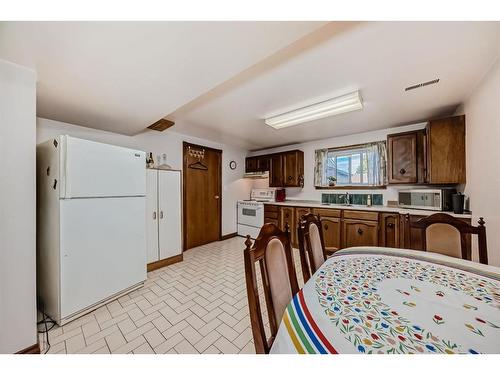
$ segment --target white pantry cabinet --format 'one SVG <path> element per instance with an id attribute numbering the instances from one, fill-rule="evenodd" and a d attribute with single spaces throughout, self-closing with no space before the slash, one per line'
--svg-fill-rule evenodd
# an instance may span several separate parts
<path id="1" fill-rule="evenodd" d="M 181 172 L 173 170 L 147 169 L 147 176 L 146 207 L 147 225 L 147 253 L 148 271 L 182 260 L 182 226 L 181 185 Z"/>

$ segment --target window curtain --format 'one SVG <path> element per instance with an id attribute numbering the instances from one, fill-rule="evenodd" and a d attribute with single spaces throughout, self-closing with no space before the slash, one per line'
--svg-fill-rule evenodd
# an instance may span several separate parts
<path id="1" fill-rule="evenodd" d="M 386 144 L 385 140 L 380 142 L 377 142 L 366 145 L 367 156 L 368 160 L 368 184 L 374 186 L 382 186 L 387 184 L 386 155 Z"/>
<path id="2" fill-rule="evenodd" d="M 327 160 L 329 149 L 320 149 L 315 151 L 315 172 L 314 174 L 315 178 L 314 180 L 315 186 L 327 186 L 328 184 L 326 180 L 326 172 Z"/>
<path id="3" fill-rule="evenodd" d="M 366 152 L 367 158 L 367 172 L 368 180 L 366 185 L 377 186 L 382 186 L 387 185 L 386 141 L 381 141 L 352 147 L 351 151 L 354 153 L 363 151 Z M 328 186 L 328 183 L 326 174 L 328 163 L 335 163 L 336 157 L 335 159 L 336 153 L 341 154 L 345 154 L 348 148 L 333 148 L 329 149 L 320 149 L 315 151 L 315 186 L 321 187 L 324 186 Z M 332 168 L 335 169 L 335 164 Z"/>

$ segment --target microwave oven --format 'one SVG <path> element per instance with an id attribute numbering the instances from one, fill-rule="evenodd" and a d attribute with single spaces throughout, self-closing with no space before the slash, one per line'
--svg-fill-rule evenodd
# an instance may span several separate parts
<path id="1" fill-rule="evenodd" d="M 453 211 L 452 200 L 452 195 L 457 193 L 455 188 L 440 188 L 438 189 L 418 189 L 398 190 L 398 205 L 403 208 L 416 209 L 439 211 Z"/>

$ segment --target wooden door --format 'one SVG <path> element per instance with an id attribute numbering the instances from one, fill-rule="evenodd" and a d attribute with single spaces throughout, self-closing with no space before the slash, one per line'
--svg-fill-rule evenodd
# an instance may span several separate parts
<path id="1" fill-rule="evenodd" d="M 400 231 L 399 226 L 400 228 L 399 214 L 385 213 L 381 213 L 381 225 L 380 242 L 380 246 L 391 247 L 396 248 L 400 247 L 400 240 L 399 242 Z"/>
<path id="2" fill-rule="evenodd" d="M 378 222 L 372 221 L 365 221 L 348 219 L 344 219 L 343 224 L 343 247 L 366 246 L 378 246 Z"/>
<path id="3" fill-rule="evenodd" d="M 389 135 L 387 139 L 388 145 L 388 182 L 397 184 L 400 183 L 418 183 L 417 168 L 417 132 L 412 132 L 410 133 L 406 133 Z"/>
<path id="4" fill-rule="evenodd" d="M 427 134 L 428 182 L 432 184 L 457 184 L 466 182 L 465 147 L 465 116 L 454 117 L 431 121 L 427 125 Z"/>
<path id="5" fill-rule="evenodd" d="M 148 169 L 146 172 L 146 233 L 147 255 L 147 263 L 151 263 L 159 260 L 158 237 L 158 170 Z"/>
<path id="6" fill-rule="evenodd" d="M 245 172 L 247 173 L 252 172 L 256 172 L 257 170 L 258 165 L 257 164 L 257 157 L 247 157 L 245 160 Z"/>
<path id="7" fill-rule="evenodd" d="M 269 186 L 272 187 L 284 187 L 283 178 L 283 161 L 282 154 L 275 154 L 270 156 L 270 163 Z"/>
<path id="8" fill-rule="evenodd" d="M 269 156 L 261 156 L 257 157 L 257 170 L 261 172 L 265 172 L 270 170 L 270 160 Z"/>
<path id="9" fill-rule="evenodd" d="M 291 151 L 283 154 L 283 169 L 284 187 L 302 187 L 303 181 L 303 153 L 300 151 Z"/>
<path id="10" fill-rule="evenodd" d="M 341 248 L 341 219 L 337 217 L 333 217 L 321 216 L 321 221 L 322 225 L 323 235 L 325 250 L 328 254 L 332 254 Z"/>
<path id="11" fill-rule="evenodd" d="M 158 170 L 158 208 L 159 212 L 158 219 L 159 255 L 160 260 L 171 258 L 182 253 L 181 195 L 181 171 L 174 171 Z"/>
<path id="12" fill-rule="evenodd" d="M 184 250 L 185 250 L 221 239 L 221 167 L 222 151 L 202 146 L 183 142 L 183 192 Z"/>
<path id="13" fill-rule="evenodd" d="M 285 224 L 287 223 L 289 224 L 290 236 L 292 246 L 296 247 L 297 241 L 296 221 L 295 216 L 295 211 L 294 207 L 286 207 L 284 206 L 280 208 L 280 222 L 281 230 L 285 231 Z"/>
<path id="14" fill-rule="evenodd" d="M 265 204 L 264 207 L 264 219 L 265 223 L 271 223 L 275 224 L 278 228 L 281 228 L 279 221 L 279 216 L 280 212 L 278 206 Z"/>

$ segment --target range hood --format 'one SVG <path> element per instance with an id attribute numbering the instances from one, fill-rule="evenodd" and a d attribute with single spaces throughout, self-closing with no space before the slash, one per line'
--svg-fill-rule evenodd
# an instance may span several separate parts
<path id="1" fill-rule="evenodd" d="M 264 172 L 248 172 L 243 175 L 243 178 L 262 179 L 270 177 L 269 176 L 269 172 L 267 171 Z"/>

